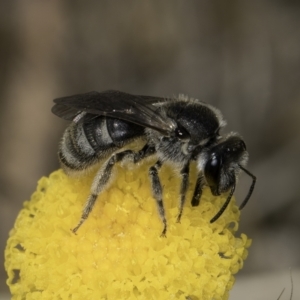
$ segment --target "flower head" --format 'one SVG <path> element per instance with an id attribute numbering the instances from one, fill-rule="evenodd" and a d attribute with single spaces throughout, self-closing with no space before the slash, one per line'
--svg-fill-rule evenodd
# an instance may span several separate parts
<path id="1" fill-rule="evenodd" d="M 234 276 L 242 267 L 251 241 L 243 234 L 239 237 L 235 236 L 238 227 L 239 211 L 233 200 L 219 220 L 212 224 L 209 222 L 225 201 L 225 197 L 214 197 L 205 189 L 199 206 L 193 207 L 187 202 L 180 224 L 176 222 L 180 180 L 166 167 L 161 169 L 161 179 L 164 186 L 164 201 L 168 225 L 167 238 L 160 237 L 162 225 L 157 213 L 156 204 L 151 195 L 147 169 L 147 164 L 134 170 L 124 170 L 119 165 L 113 184 L 100 195 L 91 214 L 75 236 L 70 229 L 76 227 L 81 215 L 81 211 L 89 192 L 93 174 L 76 179 L 68 177 L 60 170 L 53 172 L 48 178 L 44 177 L 39 181 L 37 189 L 21 211 L 10 234 L 5 252 L 6 260 L 5 265 L 8 275 L 8 282 L 12 295 L 12 299 L 135 299 L 202 299 L 227 299 L 234 280 Z M 193 175 L 186 199 L 191 199 L 195 180 Z"/>

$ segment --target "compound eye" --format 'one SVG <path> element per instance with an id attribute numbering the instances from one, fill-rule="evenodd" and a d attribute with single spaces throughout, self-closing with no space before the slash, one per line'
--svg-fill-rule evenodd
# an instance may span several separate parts
<path id="1" fill-rule="evenodd" d="M 206 180 L 208 184 L 211 188 L 217 188 L 219 184 L 220 168 L 220 161 L 214 154 L 208 161 L 205 166 L 205 167 L 204 171 Z"/>
<path id="2" fill-rule="evenodd" d="M 182 140 L 186 140 L 190 139 L 190 135 L 186 129 L 179 124 L 177 124 L 177 128 L 175 130 L 175 136 L 178 138 Z"/>

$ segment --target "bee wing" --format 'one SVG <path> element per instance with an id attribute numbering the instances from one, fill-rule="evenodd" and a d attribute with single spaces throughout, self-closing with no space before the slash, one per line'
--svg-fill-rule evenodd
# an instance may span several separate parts
<path id="1" fill-rule="evenodd" d="M 117 91 L 106 91 L 101 93 L 96 92 L 92 92 L 66 97 L 58 98 L 54 100 L 55 104 L 52 109 L 52 112 L 56 115 L 67 120 L 73 120 L 80 112 L 86 112 L 95 115 L 107 116 L 131 122 L 145 127 L 152 128 L 167 135 L 172 129 L 172 124 L 165 117 L 161 115 L 159 107 L 155 104 L 168 101 L 167 99 L 157 97 L 133 95 Z"/>

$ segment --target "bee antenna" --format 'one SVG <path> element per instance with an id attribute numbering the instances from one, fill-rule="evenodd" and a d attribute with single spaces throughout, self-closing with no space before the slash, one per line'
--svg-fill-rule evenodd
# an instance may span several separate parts
<path id="1" fill-rule="evenodd" d="M 212 223 L 216 221 L 223 213 L 226 209 L 229 204 L 235 190 L 236 185 L 235 181 L 234 184 L 232 186 L 230 193 L 227 198 L 225 202 L 221 208 L 218 212 L 210 221 L 210 223 Z"/>
<path id="2" fill-rule="evenodd" d="M 241 204 L 239 208 L 240 210 L 244 208 L 251 196 L 255 186 L 256 180 L 256 176 L 255 176 L 247 170 L 240 165 L 239 166 L 246 174 L 252 178 L 252 183 L 250 187 L 249 191 L 246 197 L 242 203 Z"/>

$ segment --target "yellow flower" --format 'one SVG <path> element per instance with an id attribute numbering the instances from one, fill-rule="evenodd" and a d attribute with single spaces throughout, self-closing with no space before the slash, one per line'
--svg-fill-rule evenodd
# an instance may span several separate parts
<path id="1" fill-rule="evenodd" d="M 60 170 L 53 172 L 48 178 L 44 177 L 39 181 L 37 189 L 30 201 L 26 201 L 10 233 L 5 252 L 5 265 L 8 275 L 7 283 L 11 289 L 12 299 L 87 299 L 91 300 L 156 299 L 191 299 L 208 300 L 228 299 L 229 292 L 234 282 L 234 275 L 242 266 L 251 242 L 243 233 L 240 238 L 235 236 L 238 227 L 239 211 L 233 200 L 222 216 L 213 225 L 209 222 L 225 201 L 224 197 L 213 197 L 207 188 L 205 189 L 199 207 L 193 207 L 187 203 L 180 223 L 176 223 L 178 199 L 180 181 L 167 166 L 161 169 L 161 179 L 164 186 L 164 201 L 168 225 L 167 238 L 160 237 L 162 226 L 151 192 L 147 169 L 149 165 L 145 164 L 134 170 L 124 170 L 119 165 L 114 181 L 108 189 L 99 196 L 94 208 L 89 217 L 75 235 L 69 230 L 75 227 L 80 219 L 82 207 L 88 196 L 93 174 L 76 179 L 68 177 Z M 196 177 L 192 176 L 186 202 L 190 202 Z"/>

